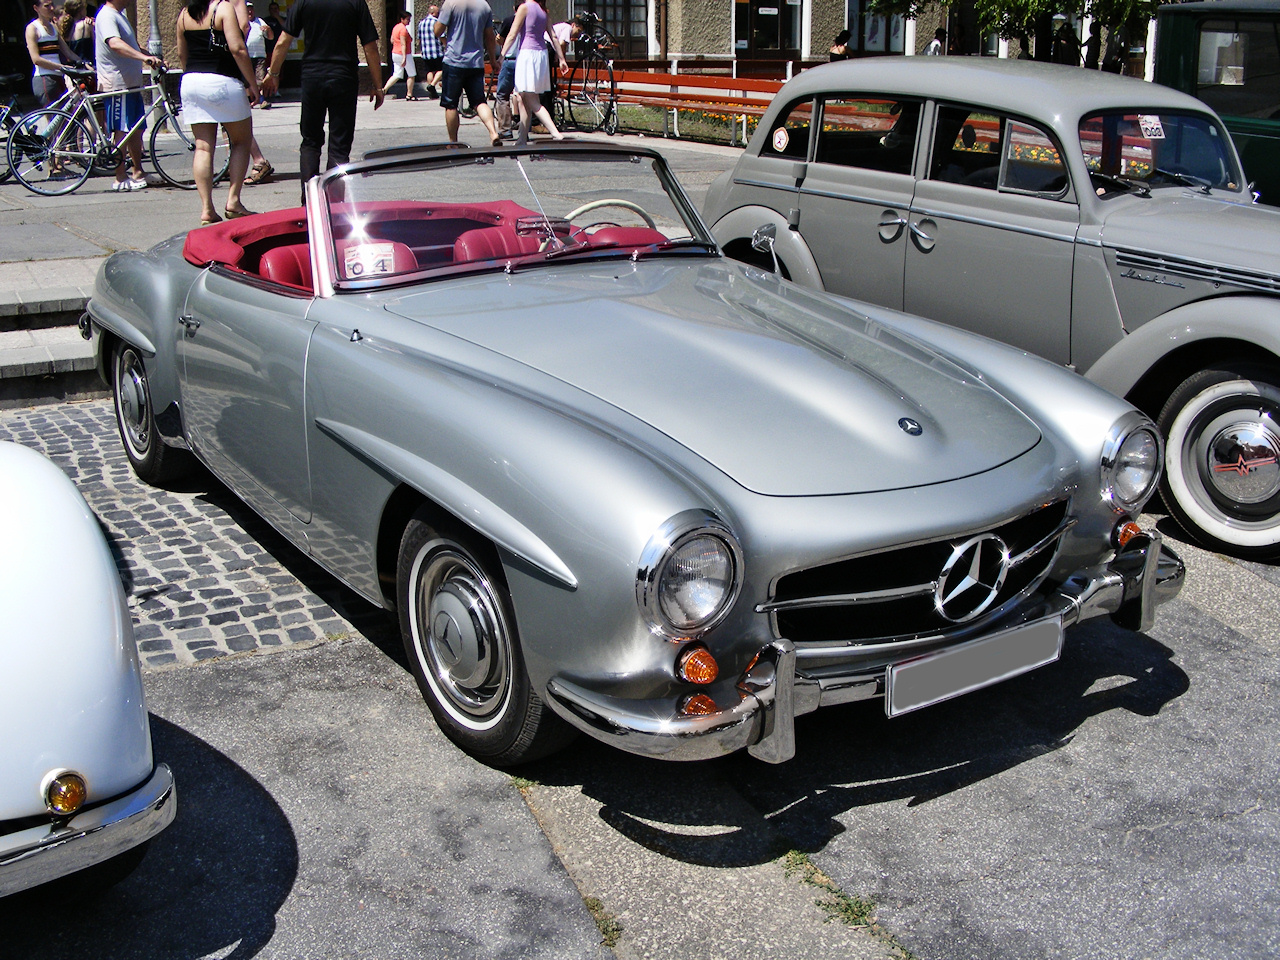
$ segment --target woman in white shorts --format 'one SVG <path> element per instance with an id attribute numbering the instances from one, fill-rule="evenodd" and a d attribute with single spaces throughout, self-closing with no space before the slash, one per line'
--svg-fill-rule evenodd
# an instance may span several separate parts
<path id="1" fill-rule="evenodd" d="M 182 111 L 196 141 L 192 172 L 201 200 L 201 225 L 221 221 L 212 201 L 213 157 L 218 125 L 224 126 L 230 143 L 229 186 L 224 215 L 229 219 L 250 215 L 239 198 L 248 166 L 252 137 L 251 104 L 259 100 L 259 91 L 233 4 L 227 0 L 192 0 L 177 18 L 177 43 L 183 74 L 181 85 Z"/>
<path id="2" fill-rule="evenodd" d="M 564 71 L 567 67 L 560 41 L 548 27 L 549 23 L 546 11 L 538 0 L 525 0 L 516 12 L 503 49 L 503 58 L 519 44 L 515 72 L 515 90 L 519 96 L 520 128 L 515 146 L 527 145 L 532 119 L 535 115 L 555 140 L 563 139 L 546 108 L 540 104 L 539 94 L 551 89 L 551 78 L 546 43 L 551 42 L 556 52 L 559 68 Z"/>

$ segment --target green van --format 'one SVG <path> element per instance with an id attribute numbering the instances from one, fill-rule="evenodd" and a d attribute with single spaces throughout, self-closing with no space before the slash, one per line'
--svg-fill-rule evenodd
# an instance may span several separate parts
<path id="1" fill-rule="evenodd" d="M 1154 80 L 1200 98 L 1222 117 L 1236 144 L 1248 178 L 1264 203 L 1280 205 L 1280 0 L 1213 0 L 1160 6 L 1158 14 Z"/>

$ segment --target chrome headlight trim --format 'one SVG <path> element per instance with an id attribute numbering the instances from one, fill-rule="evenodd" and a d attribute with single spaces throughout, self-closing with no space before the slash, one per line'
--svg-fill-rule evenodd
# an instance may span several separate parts
<path id="1" fill-rule="evenodd" d="M 733 607 L 741 590 L 744 566 L 742 549 L 732 530 L 714 514 L 702 509 L 689 509 L 669 518 L 649 540 L 641 554 L 636 577 L 636 600 L 643 618 L 654 632 L 673 640 L 685 640 L 701 636 L 722 622 Z M 681 628 L 671 624 L 661 609 L 660 594 L 663 575 L 670 560 L 683 545 L 695 537 L 709 536 L 726 546 L 733 567 L 730 586 L 714 612 L 692 628 Z"/>
<path id="2" fill-rule="evenodd" d="M 1164 447 L 1163 440 L 1156 426 L 1149 418 L 1137 411 L 1131 411 L 1120 418 L 1111 428 L 1103 445 L 1100 466 L 1100 492 L 1104 500 L 1129 513 L 1138 513 L 1155 491 L 1161 477 L 1164 459 Z M 1144 434 L 1154 442 L 1156 452 L 1154 469 L 1139 493 L 1135 496 L 1126 498 L 1117 488 L 1117 474 L 1122 465 L 1122 454 L 1129 441 Z"/>

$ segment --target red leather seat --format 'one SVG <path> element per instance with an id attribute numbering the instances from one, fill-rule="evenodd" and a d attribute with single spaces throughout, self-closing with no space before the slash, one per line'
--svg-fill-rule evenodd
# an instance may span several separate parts
<path id="1" fill-rule="evenodd" d="M 260 260 L 259 273 L 265 279 L 311 291 L 313 287 L 312 272 L 309 244 L 302 243 L 273 248 L 265 253 Z"/>
<path id="2" fill-rule="evenodd" d="M 511 226 L 496 226 L 470 230 L 459 235 L 454 244 L 454 263 L 461 263 L 518 257 L 538 252 L 542 240 L 536 235 L 519 236 Z"/>
<path id="3" fill-rule="evenodd" d="M 613 245 L 627 247 L 640 247 L 663 242 L 668 239 L 665 235 L 654 229 L 646 227 L 606 226 L 597 230 L 590 235 L 590 242 L 595 245 Z"/>

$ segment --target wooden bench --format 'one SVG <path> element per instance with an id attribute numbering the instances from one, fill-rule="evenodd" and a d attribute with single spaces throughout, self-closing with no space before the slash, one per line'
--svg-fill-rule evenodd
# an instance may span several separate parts
<path id="1" fill-rule="evenodd" d="M 689 110 L 728 115 L 741 123 L 742 143 L 748 141 L 747 118 L 762 116 L 783 84 L 778 80 L 623 70 L 614 72 L 618 102 L 663 109 L 663 136 L 679 136 L 679 110 Z M 731 143 L 737 144 L 738 125 L 735 121 Z"/>

